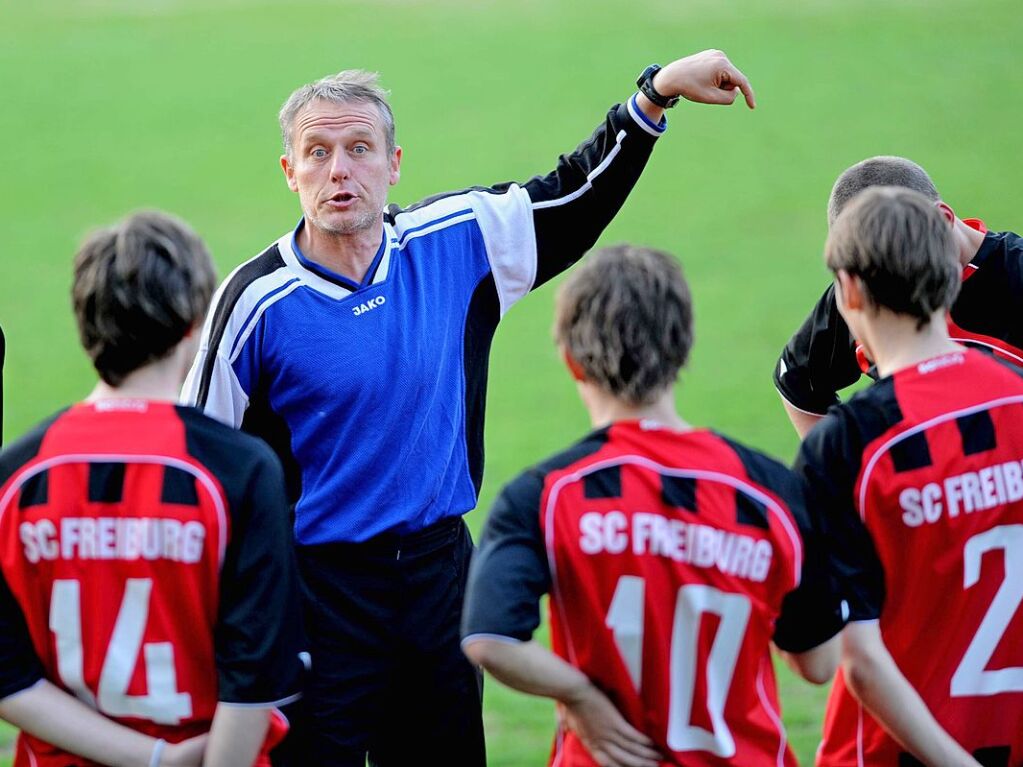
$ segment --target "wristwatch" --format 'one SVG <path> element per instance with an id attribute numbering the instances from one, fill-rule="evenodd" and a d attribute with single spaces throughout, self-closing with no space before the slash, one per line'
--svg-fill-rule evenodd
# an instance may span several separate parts
<path id="1" fill-rule="evenodd" d="M 657 92 L 653 85 L 653 79 L 656 73 L 661 70 L 660 65 L 653 64 L 644 69 L 637 80 L 637 85 L 642 93 L 654 104 L 663 109 L 669 109 L 677 105 L 681 97 L 676 96 L 672 97 L 666 97 Z"/>

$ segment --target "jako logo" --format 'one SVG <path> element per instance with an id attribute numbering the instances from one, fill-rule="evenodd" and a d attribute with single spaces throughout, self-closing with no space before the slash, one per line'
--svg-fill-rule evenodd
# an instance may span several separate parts
<path id="1" fill-rule="evenodd" d="M 386 296 L 379 296 L 369 300 L 369 301 L 363 303 L 353 309 L 353 315 L 358 316 L 382 305 L 386 303 Z"/>

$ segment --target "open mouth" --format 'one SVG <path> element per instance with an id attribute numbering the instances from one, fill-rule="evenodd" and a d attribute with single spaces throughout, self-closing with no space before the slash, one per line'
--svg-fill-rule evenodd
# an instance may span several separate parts
<path id="1" fill-rule="evenodd" d="M 328 198 L 329 202 L 341 204 L 349 203 L 358 198 L 352 192 L 343 191 L 335 194 Z"/>

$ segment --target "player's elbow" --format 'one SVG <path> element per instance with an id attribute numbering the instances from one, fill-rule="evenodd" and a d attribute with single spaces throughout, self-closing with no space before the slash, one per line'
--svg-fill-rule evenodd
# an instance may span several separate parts
<path id="1" fill-rule="evenodd" d="M 501 649 L 500 642 L 491 639 L 479 638 L 470 636 L 463 640 L 462 647 L 464 653 L 473 665 L 491 669 L 496 662 Z"/>
<path id="2" fill-rule="evenodd" d="M 846 686 L 858 700 L 862 700 L 864 692 L 870 690 L 875 683 L 881 668 L 880 659 L 874 656 L 868 648 L 852 647 L 847 643 L 843 648 L 841 665 Z"/>

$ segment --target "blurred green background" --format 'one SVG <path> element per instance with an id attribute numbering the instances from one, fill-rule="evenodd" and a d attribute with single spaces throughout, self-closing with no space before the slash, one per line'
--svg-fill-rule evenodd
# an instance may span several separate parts
<path id="1" fill-rule="evenodd" d="M 754 82 L 760 107 L 713 108 L 684 103 L 675 110 L 649 168 L 602 242 L 631 241 L 665 248 L 682 258 L 696 298 L 697 347 L 679 390 L 680 407 L 690 422 L 715 426 L 787 460 L 797 447 L 770 380 L 777 353 L 828 281 L 820 260 L 827 196 L 836 174 L 857 160 L 880 153 L 905 154 L 924 165 L 959 215 L 983 216 L 992 229 L 1019 228 L 1020 127 L 1023 110 L 1023 8 L 1018 0 L 632 0 L 628 3 L 600 0 L 277 2 L 234 0 L 0 0 L 0 144 L 3 148 L 0 229 L 4 249 L 0 294 L 0 321 L 8 337 L 4 435 L 10 440 L 53 410 L 88 393 L 94 376 L 76 341 L 68 300 L 71 254 L 86 231 L 140 207 L 162 207 L 185 217 L 208 239 L 222 275 L 295 224 L 299 208 L 280 174 L 276 110 L 294 86 L 349 66 L 378 70 L 392 94 L 404 159 L 402 180 L 391 200 L 404 205 L 441 190 L 527 177 L 551 169 L 557 156 L 588 136 L 609 105 L 627 97 L 641 68 L 706 48 L 723 48 Z M 514 473 L 578 437 L 589 425 L 548 338 L 554 286 L 545 286 L 509 313 L 493 349 L 487 430 L 487 474 L 481 509 Z M 491 680 L 486 691 L 491 765 L 515 767 L 545 763 L 552 729 L 552 706 L 508 692 Z M 812 762 L 824 693 L 783 676 L 784 719 L 801 762 Z M 486 512 L 480 510 L 468 517 L 477 530 Z"/>

